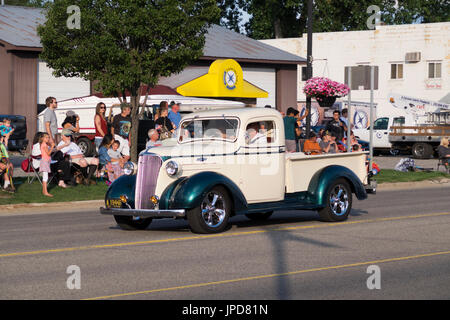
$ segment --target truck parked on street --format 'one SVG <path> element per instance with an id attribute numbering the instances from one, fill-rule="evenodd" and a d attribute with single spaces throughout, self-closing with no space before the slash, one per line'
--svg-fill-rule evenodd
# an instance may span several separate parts
<path id="1" fill-rule="evenodd" d="M 412 154 L 413 158 L 426 159 L 433 156 L 441 138 L 449 135 L 450 125 L 450 120 L 448 116 L 450 109 L 450 105 L 444 103 L 415 98 L 397 94 L 390 94 L 389 101 L 393 108 L 401 111 L 399 115 L 391 115 L 379 117 L 374 121 L 373 132 L 373 147 L 375 153 L 387 151 L 395 155 L 401 152 Z M 363 140 L 370 141 L 370 127 L 366 129 L 354 129 L 354 134 Z"/>
<path id="2" fill-rule="evenodd" d="M 196 233 L 215 233 L 224 231 L 231 216 L 244 214 L 250 219 L 260 220 L 268 218 L 274 210 L 317 210 L 322 221 L 345 221 L 352 209 L 353 194 L 360 200 L 366 199 L 368 191 L 376 191 L 376 182 L 370 179 L 366 163 L 367 152 L 356 152 L 314 155 L 307 155 L 301 152 L 286 153 L 283 117 L 278 111 L 266 108 L 240 108 L 198 112 L 183 116 L 175 145 L 149 148 L 140 153 L 137 165 L 129 162 L 124 167 L 125 175 L 114 181 L 109 188 L 105 197 L 105 207 L 100 209 L 102 214 L 112 215 L 122 229 L 146 229 L 153 219 L 166 218 L 176 218 L 187 219 L 192 231 Z"/>

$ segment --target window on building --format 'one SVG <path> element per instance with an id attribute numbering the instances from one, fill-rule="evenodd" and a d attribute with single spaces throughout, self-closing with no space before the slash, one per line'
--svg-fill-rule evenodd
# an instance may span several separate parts
<path id="1" fill-rule="evenodd" d="M 301 70 L 301 80 L 303 81 L 307 81 L 307 67 L 302 67 Z"/>
<path id="2" fill-rule="evenodd" d="M 403 64 L 397 63 L 393 63 L 395 64 L 391 64 L 391 79 L 403 79 Z"/>
<path id="3" fill-rule="evenodd" d="M 441 69 L 442 63 L 440 62 L 431 62 L 429 63 L 428 64 L 428 78 L 432 79 L 435 78 L 441 78 Z"/>

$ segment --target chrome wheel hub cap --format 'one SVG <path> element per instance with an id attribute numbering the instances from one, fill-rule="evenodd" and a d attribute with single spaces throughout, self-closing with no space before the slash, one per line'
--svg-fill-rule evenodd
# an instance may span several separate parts
<path id="1" fill-rule="evenodd" d="M 331 209 L 335 215 L 339 215 L 337 216 L 343 215 L 347 212 L 349 204 L 349 201 L 347 192 L 345 188 L 341 185 L 336 185 L 331 192 L 330 197 L 330 205 Z"/>
<path id="2" fill-rule="evenodd" d="M 224 220 L 226 215 L 226 211 L 225 202 L 223 196 L 215 192 L 209 192 L 204 199 L 201 205 L 201 214 L 204 221 L 209 227 L 217 227 L 222 224 Z"/>

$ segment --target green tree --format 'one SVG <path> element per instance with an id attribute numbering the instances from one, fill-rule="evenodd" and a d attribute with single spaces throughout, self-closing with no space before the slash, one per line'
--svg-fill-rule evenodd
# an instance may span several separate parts
<path id="1" fill-rule="evenodd" d="M 98 81 L 97 89 L 108 95 L 122 97 L 129 91 L 131 98 L 132 116 L 131 143 L 131 161 L 137 161 L 137 142 L 139 107 L 142 85 L 155 86 L 161 76 L 168 76 L 173 73 L 181 72 L 188 64 L 202 55 L 208 26 L 220 16 L 216 1 L 210 0 L 112 0 L 106 1 L 84 0 L 60 0 L 48 4 L 47 21 L 37 29 L 44 49 L 40 56 L 53 69 L 56 76 L 79 77 L 92 81 Z M 79 16 L 74 10 L 68 14 L 67 10 L 70 5 L 77 5 L 80 10 Z M 78 17 L 80 29 L 75 28 Z"/>
<path id="2" fill-rule="evenodd" d="M 241 10 L 244 5 L 245 0 L 218 0 L 217 3 L 220 10 L 221 10 L 220 17 L 216 22 L 218 24 L 236 32 L 241 33 L 241 24 L 243 19 L 242 16 L 243 15 Z"/>
<path id="3" fill-rule="evenodd" d="M 397 24 L 425 23 L 450 21 L 450 1 L 446 0 L 355 0 L 314 0 L 313 9 L 313 32 L 321 32 L 367 30 L 367 21 L 373 13 L 367 13 L 368 7 L 375 5 L 380 8 L 381 22 L 388 25 Z M 307 12 L 307 0 L 248 0 L 243 3 L 238 1 L 239 7 L 247 12 L 251 17 L 245 27 L 248 36 L 257 39 L 299 37 L 306 32 Z"/>

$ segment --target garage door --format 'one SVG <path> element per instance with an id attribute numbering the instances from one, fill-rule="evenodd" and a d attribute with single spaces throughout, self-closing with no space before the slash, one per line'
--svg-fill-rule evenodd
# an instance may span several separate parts
<path id="1" fill-rule="evenodd" d="M 56 77 L 52 75 L 52 69 L 48 67 L 45 62 L 40 61 L 38 68 L 38 104 L 45 104 L 45 99 L 50 96 L 54 97 L 58 100 L 62 100 L 91 95 L 90 94 L 90 82 L 79 78 Z"/>
<path id="2" fill-rule="evenodd" d="M 276 73 L 275 69 L 267 68 L 243 68 L 244 79 L 254 85 L 268 92 L 269 94 L 268 98 L 257 98 L 257 107 L 263 107 L 266 105 L 271 105 L 274 109 L 276 106 Z"/>

